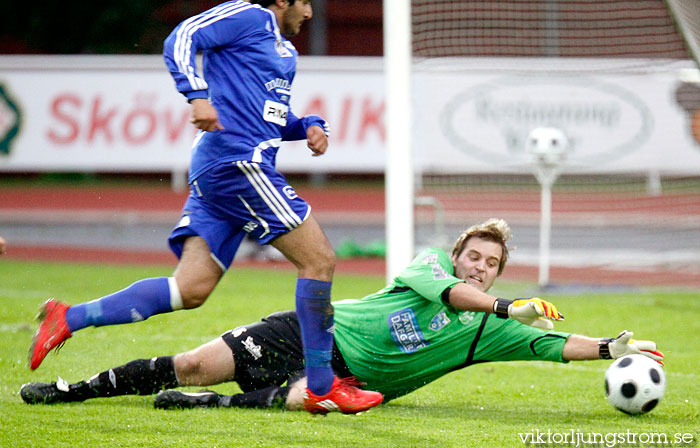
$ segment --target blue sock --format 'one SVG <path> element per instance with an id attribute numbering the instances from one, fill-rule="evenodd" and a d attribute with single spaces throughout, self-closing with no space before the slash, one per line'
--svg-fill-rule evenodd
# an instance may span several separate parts
<path id="1" fill-rule="evenodd" d="M 120 324 L 141 321 L 157 314 L 166 313 L 182 307 L 180 293 L 173 278 L 159 277 L 139 281 L 122 290 L 102 298 L 72 306 L 66 311 L 66 319 L 69 329 L 73 332 L 89 326 L 99 326 Z M 174 298 L 171 306 L 171 291 Z"/>
<path id="2" fill-rule="evenodd" d="M 332 283 L 317 280 L 301 278 L 297 280 L 296 291 L 296 309 L 301 331 L 302 343 L 304 348 L 305 368 L 309 388 L 315 395 L 324 395 L 330 391 L 334 377 L 331 363 L 333 344 L 333 309 L 330 295 Z"/>

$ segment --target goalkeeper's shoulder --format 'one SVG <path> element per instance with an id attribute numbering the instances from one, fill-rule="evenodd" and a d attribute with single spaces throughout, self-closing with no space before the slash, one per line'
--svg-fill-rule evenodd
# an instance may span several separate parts
<path id="1" fill-rule="evenodd" d="M 441 263 L 442 264 L 447 263 L 451 265 L 452 263 L 450 256 L 444 249 L 431 247 L 424 249 L 417 254 L 413 260 L 412 264 L 416 263 L 425 264 Z"/>

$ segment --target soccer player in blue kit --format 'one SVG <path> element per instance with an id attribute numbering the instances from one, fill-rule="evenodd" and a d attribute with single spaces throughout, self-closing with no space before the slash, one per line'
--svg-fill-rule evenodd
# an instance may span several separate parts
<path id="1" fill-rule="evenodd" d="M 239 245 L 247 234 L 276 248 L 298 268 L 296 306 L 304 348 L 305 369 L 308 380 L 304 403 L 308 412 L 321 413 L 338 410 L 347 413 L 360 412 L 379 404 L 383 398 L 380 393 L 362 390 L 334 376 L 331 366 L 334 321 L 330 295 L 335 258 L 331 244 L 310 212 L 310 207 L 275 169 L 276 154 L 282 141 L 306 139 L 313 156 L 323 155 L 328 147 L 326 122 L 317 116 L 296 117 L 290 107 L 290 90 L 296 70 L 297 50 L 283 36 L 297 35 L 303 22 L 312 17 L 311 0 L 228 1 L 184 21 L 175 28 L 164 42 L 164 58 L 179 91 L 191 104 L 193 124 L 200 130 L 195 138 L 189 174 L 190 192 L 180 220 L 169 238 L 170 247 L 180 260 L 172 276 L 144 279 L 108 296 L 73 306 L 51 299 L 43 304 L 39 316 L 41 322 L 30 347 L 30 369 L 36 370 L 48 353 L 82 328 L 136 322 L 157 314 L 198 307 L 205 301 L 232 262 Z M 195 59 L 198 52 L 203 53 L 203 78 L 198 75 Z M 154 366 L 168 370 L 173 366 Z"/>

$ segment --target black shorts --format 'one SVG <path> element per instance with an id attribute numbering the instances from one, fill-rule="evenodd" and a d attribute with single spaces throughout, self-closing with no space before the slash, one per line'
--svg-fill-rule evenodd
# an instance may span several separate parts
<path id="1" fill-rule="evenodd" d="M 247 392 L 271 386 L 280 386 L 286 382 L 290 383 L 305 376 L 303 349 L 297 314 L 293 311 L 287 311 L 272 314 L 256 323 L 236 328 L 221 335 L 231 350 L 235 364 L 235 372 L 234 379 L 238 384 L 242 391 Z M 331 365 L 335 373 L 342 378 L 352 375 L 334 342 Z"/>

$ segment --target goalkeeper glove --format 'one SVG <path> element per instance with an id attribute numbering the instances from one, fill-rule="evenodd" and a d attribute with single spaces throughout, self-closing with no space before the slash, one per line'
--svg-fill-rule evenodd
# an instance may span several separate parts
<path id="1" fill-rule="evenodd" d="M 602 339 L 599 343 L 599 351 L 601 359 L 614 359 L 633 354 L 641 354 L 648 357 L 662 365 L 663 365 L 664 356 L 662 352 L 658 351 L 656 345 L 653 341 L 639 341 L 632 339 L 633 332 L 624 329 L 616 338 L 610 338 Z"/>
<path id="2" fill-rule="evenodd" d="M 494 303 L 494 311 L 497 317 L 504 318 L 511 318 L 527 325 L 546 330 L 552 330 L 554 326 L 551 320 L 563 320 L 564 318 L 557 310 L 554 305 L 539 298 L 523 298 L 512 300 L 498 298 Z"/>

